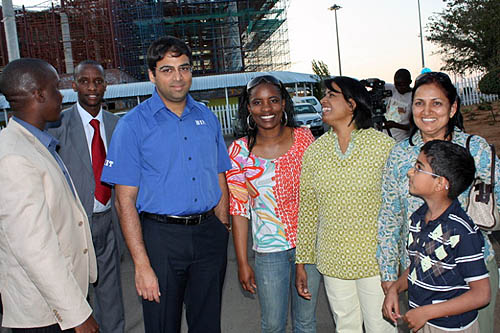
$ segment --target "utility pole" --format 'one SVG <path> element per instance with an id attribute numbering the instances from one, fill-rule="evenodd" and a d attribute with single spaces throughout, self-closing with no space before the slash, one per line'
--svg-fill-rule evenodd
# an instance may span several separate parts
<path id="1" fill-rule="evenodd" d="M 421 19 L 420 2 L 420 0 L 417 0 L 418 8 L 419 21 L 420 33 L 421 50 L 422 68 L 425 68 L 424 48 L 423 43 L 423 36 Z"/>
<path id="2" fill-rule="evenodd" d="M 338 26 L 337 19 L 337 10 L 341 9 L 342 7 L 338 5 L 335 4 L 329 8 L 330 11 L 334 11 L 335 19 L 336 32 L 337 44 L 338 55 L 339 71 L 340 76 L 342 76 L 341 63 L 340 51 L 339 42 Z"/>
<path id="3" fill-rule="evenodd" d="M 2 0 L 2 5 L 3 17 L 6 39 L 9 61 L 12 61 L 20 58 L 17 31 L 16 27 L 15 14 L 13 8 L 12 0 Z"/>

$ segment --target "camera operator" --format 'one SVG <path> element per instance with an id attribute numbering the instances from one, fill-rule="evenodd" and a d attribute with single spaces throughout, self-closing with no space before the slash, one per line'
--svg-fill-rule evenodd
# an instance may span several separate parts
<path id="1" fill-rule="evenodd" d="M 409 121 L 411 114 L 411 90 L 410 85 L 412 81 L 410 72 L 406 69 L 398 69 L 394 76 L 394 85 L 385 83 L 385 89 L 392 91 L 392 96 L 386 99 L 387 109 L 385 116 L 387 120 L 384 124 L 384 129 L 389 129 L 392 136 L 397 142 L 403 140 L 409 136 Z M 384 132 L 388 134 L 386 130 Z"/>

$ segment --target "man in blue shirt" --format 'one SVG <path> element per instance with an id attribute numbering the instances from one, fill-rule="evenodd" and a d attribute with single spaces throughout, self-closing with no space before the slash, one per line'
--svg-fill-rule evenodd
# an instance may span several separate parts
<path id="1" fill-rule="evenodd" d="M 150 44 L 147 55 L 149 78 L 157 86 L 151 98 L 143 102 L 121 119 L 114 131 L 103 170 L 102 180 L 116 186 L 116 206 L 125 239 L 135 265 L 135 281 L 138 294 L 143 297 L 143 309 L 146 332 L 179 332 L 183 302 L 186 306 L 186 316 L 190 332 L 220 332 L 220 316 L 222 289 L 226 266 L 229 223 L 228 210 L 228 191 L 224 174 L 231 166 L 218 120 L 211 111 L 188 94 L 192 81 L 191 65 L 192 59 L 191 51 L 185 43 L 175 37 L 163 37 Z"/>

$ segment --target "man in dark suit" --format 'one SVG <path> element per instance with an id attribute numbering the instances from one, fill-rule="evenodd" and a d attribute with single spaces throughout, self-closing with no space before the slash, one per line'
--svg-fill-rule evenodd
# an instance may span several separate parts
<path id="1" fill-rule="evenodd" d="M 59 153 L 68 169 L 90 222 L 92 237 L 96 253 L 98 269 L 98 279 L 94 286 L 94 295 L 93 306 L 95 313 L 95 317 L 102 333 L 124 333 L 125 325 L 120 274 L 120 263 L 119 244 L 120 234 L 116 212 L 113 204 L 111 187 L 100 182 L 100 178 L 108 144 L 119 118 L 111 113 L 101 109 L 106 86 L 104 70 L 100 64 L 91 60 L 87 60 L 80 63 L 75 69 L 72 87 L 78 94 L 78 102 L 62 113 L 60 123 L 50 125 L 49 131 L 60 141 Z"/>

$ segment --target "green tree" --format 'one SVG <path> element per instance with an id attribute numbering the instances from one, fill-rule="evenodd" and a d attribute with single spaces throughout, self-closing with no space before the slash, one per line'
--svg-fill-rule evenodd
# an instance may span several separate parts
<path id="1" fill-rule="evenodd" d="M 484 76 L 483 76 L 478 85 L 481 92 L 485 94 L 500 94 L 500 67 L 489 72 Z"/>
<path id="2" fill-rule="evenodd" d="M 441 69 L 459 73 L 474 70 L 483 70 L 488 71 L 500 66 L 500 0 L 442 0 L 447 4 L 445 9 L 431 18 L 427 28 L 430 32 L 428 40 L 438 45 L 445 65 Z"/>
<path id="3" fill-rule="evenodd" d="M 314 60 L 313 58 L 312 63 L 312 69 L 315 74 L 321 78 L 319 79 L 323 79 L 331 76 L 328 67 L 329 66 L 322 61 L 320 60 Z"/>
<path id="4" fill-rule="evenodd" d="M 327 64 L 320 60 L 314 60 L 313 58 L 312 63 L 312 69 L 315 74 L 319 77 L 320 81 L 319 81 L 315 84 L 314 85 L 313 94 L 316 98 L 320 100 L 324 95 L 323 90 L 324 92 L 324 88 L 322 85 L 322 81 L 323 79 L 331 77 Z"/>

